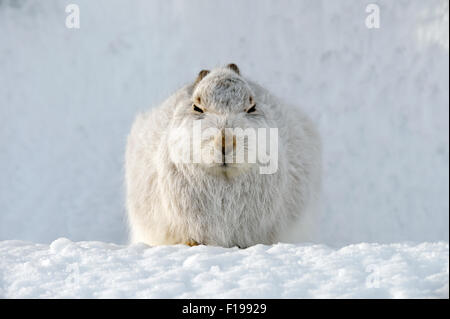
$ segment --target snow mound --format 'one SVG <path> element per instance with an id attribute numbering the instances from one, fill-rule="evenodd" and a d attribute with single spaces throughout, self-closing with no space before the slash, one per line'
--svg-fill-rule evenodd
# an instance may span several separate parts
<path id="1" fill-rule="evenodd" d="M 303 245 L 281 244 L 270 246 L 259 245 L 246 249 L 212 247 L 208 246 L 187 247 L 183 245 L 151 247 L 144 245 L 123 246 L 98 242 L 73 242 L 62 237 L 49 245 L 36 244 L 20 241 L 0 241 L 0 298 L 217 298 L 437 298 L 449 298 L 449 244 L 443 242 L 414 244 L 410 243 L 396 244 L 368 244 L 364 243 L 333 249 L 327 246 L 307 244 Z"/>

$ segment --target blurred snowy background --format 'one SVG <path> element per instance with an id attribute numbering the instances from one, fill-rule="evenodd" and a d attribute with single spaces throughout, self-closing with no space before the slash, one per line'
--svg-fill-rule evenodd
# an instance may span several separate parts
<path id="1" fill-rule="evenodd" d="M 340 245 L 364 241 L 384 243 L 403 241 L 449 241 L 449 1 L 378 1 L 382 23 L 379 29 L 368 29 L 365 24 L 367 1 L 352 0 L 330 1 L 230 1 L 60 0 L 0 0 L 0 240 L 17 239 L 46 243 L 62 236 L 75 240 L 98 240 L 119 243 L 126 243 L 123 174 L 123 157 L 127 133 L 137 112 L 156 106 L 176 89 L 194 79 L 199 70 L 231 62 L 237 63 L 243 74 L 255 80 L 283 99 L 303 107 L 320 127 L 324 143 L 324 193 L 319 242 Z M 65 8 L 71 2 L 80 6 L 80 29 L 67 29 Z"/>

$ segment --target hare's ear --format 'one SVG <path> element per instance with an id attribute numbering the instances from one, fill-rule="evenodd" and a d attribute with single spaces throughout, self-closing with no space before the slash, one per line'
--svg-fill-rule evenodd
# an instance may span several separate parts
<path id="1" fill-rule="evenodd" d="M 194 86 L 198 84 L 204 77 L 210 73 L 210 71 L 208 70 L 201 70 L 198 75 L 194 83 Z"/>
<path id="2" fill-rule="evenodd" d="M 237 65 L 233 63 L 229 64 L 228 63 L 227 68 L 228 68 L 232 70 L 238 74 L 239 75 L 240 75 L 240 71 Z"/>

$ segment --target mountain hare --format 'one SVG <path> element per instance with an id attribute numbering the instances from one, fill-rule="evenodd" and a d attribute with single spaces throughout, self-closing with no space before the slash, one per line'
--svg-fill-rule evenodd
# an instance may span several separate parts
<path id="1" fill-rule="evenodd" d="M 127 210 L 132 242 L 141 242 L 151 245 L 174 244 L 232 246 L 245 247 L 257 244 L 274 244 L 291 232 L 298 239 L 311 240 L 311 231 L 320 189 L 321 169 L 321 149 L 319 135 L 311 121 L 297 108 L 283 104 L 262 87 L 243 77 L 235 64 L 230 64 L 225 67 L 200 72 L 196 80 L 177 91 L 161 105 L 137 117 L 128 138 L 126 157 Z"/>

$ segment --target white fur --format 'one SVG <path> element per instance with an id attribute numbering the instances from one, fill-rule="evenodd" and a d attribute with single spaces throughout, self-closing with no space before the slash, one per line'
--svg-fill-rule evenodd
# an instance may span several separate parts
<path id="1" fill-rule="evenodd" d="M 173 244 L 192 242 L 209 245 L 248 247 L 257 244 L 273 244 L 286 237 L 289 232 L 304 240 L 310 240 L 316 206 L 320 190 L 321 178 L 321 150 L 319 134 L 313 124 L 298 108 L 283 104 L 263 88 L 226 67 L 213 70 L 197 84 L 189 84 L 177 91 L 160 106 L 138 116 L 128 138 L 126 157 L 127 210 L 132 242 L 143 242 L 150 245 Z M 215 127 L 221 129 L 225 127 L 277 127 L 279 136 L 278 171 L 270 175 L 259 174 L 257 164 L 234 164 L 225 170 L 213 164 L 201 163 L 174 163 L 169 155 L 181 145 L 191 142 L 192 122 L 202 117 L 202 128 Z M 169 140 L 169 132 L 175 128 L 184 128 L 186 133 L 175 142 Z M 201 97 L 201 105 L 206 111 L 201 115 L 191 110 L 195 97 Z M 250 95 L 257 104 L 257 111 L 253 115 L 245 113 Z M 214 146 L 212 141 L 202 141 L 203 150 Z M 288 228 L 294 224 L 298 233 Z"/>

